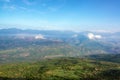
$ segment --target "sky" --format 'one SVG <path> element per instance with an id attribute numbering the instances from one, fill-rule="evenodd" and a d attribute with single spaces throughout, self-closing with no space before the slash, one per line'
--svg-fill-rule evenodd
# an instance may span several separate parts
<path id="1" fill-rule="evenodd" d="M 0 28 L 17 28 L 26 29 L 53 30 L 65 30 L 84 31 L 89 31 L 93 30 L 100 31 L 120 31 L 120 0 L 0 0 Z"/>

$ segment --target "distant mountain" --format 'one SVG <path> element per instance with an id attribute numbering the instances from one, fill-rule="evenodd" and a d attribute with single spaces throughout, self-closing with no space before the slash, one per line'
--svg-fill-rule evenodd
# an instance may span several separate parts
<path id="1" fill-rule="evenodd" d="M 0 32 L 0 61 L 1 63 L 5 61 L 5 62 L 14 61 L 14 60 L 16 61 L 33 60 L 37 60 L 46 58 L 63 57 L 81 57 L 86 55 L 105 54 L 120 54 L 120 41 L 119 32 L 115 33 L 103 33 L 87 31 L 88 32 L 81 32 L 65 31 L 47 30 L 24 30 L 13 28 L 9 29 L 1 29 Z"/>
<path id="2" fill-rule="evenodd" d="M 59 37 L 57 38 L 62 37 L 67 37 L 71 38 L 69 37 L 76 38 L 74 37 L 78 38 L 83 37 L 91 38 L 89 37 L 93 38 L 97 38 L 95 39 L 100 38 L 103 40 L 103 39 L 106 40 L 111 40 L 120 39 L 119 34 L 120 36 L 120 32 L 116 32 L 112 33 L 106 32 L 107 33 L 103 32 L 104 33 L 100 32 L 96 32 L 88 31 L 81 32 L 67 31 L 52 30 L 36 30 L 28 29 L 24 30 L 15 28 L 9 28 L 7 29 L 0 29 L 0 35 L 6 35 L 21 34 L 31 34 L 29 35 L 34 34 L 40 34 L 52 37 Z"/>
<path id="3" fill-rule="evenodd" d="M 10 28 L 8 29 L 0 29 L 0 34 L 17 34 L 23 32 L 21 29 L 14 28 Z"/>
<path id="4" fill-rule="evenodd" d="M 24 30 L 13 28 L 9 29 L 1 29 L 0 32 L 0 80 L 18 80 L 22 79 L 27 80 L 25 79 L 34 80 L 50 80 L 48 79 L 55 80 L 67 80 L 65 79 L 72 80 L 80 80 L 78 79 L 85 80 L 99 80 L 97 79 L 104 80 L 119 80 L 120 78 L 120 41 L 119 32 L 115 33 L 109 33 L 93 32 L 89 31 L 81 32 L 66 31 L 46 30 Z"/>
<path id="5" fill-rule="evenodd" d="M 8 34 L 37 34 L 50 35 L 58 35 L 69 34 L 67 35 L 71 34 L 74 34 L 74 32 L 70 31 L 66 31 L 52 30 L 35 30 L 29 29 L 23 30 L 15 28 L 10 28 L 8 29 L 0 29 L 0 34 L 5 34 L 3 35 Z"/>

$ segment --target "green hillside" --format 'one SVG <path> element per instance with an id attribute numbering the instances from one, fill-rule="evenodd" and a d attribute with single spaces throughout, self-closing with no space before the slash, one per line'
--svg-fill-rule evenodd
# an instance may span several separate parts
<path id="1" fill-rule="evenodd" d="M 98 61 L 91 60 L 78 58 L 56 58 L 54 59 L 46 59 L 41 61 L 35 62 L 25 63 L 27 62 L 20 63 L 8 64 L 4 64 L 0 65 L 0 80 L 120 80 L 120 64 L 108 62 Z"/>
<path id="2" fill-rule="evenodd" d="M 85 56 L 88 58 L 99 61 L 107 61 L 116 63 L 120 63 L 120 54 L 96 54 L 98 55 L 93 55 Z"/>

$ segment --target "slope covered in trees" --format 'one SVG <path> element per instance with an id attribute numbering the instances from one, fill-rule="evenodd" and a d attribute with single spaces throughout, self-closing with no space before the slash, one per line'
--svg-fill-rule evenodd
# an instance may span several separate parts
<path id="1" fill-rule="evenodd" d="M 120 64 L 108 62 L 101 61 L 97 61 L 85 59 L 77 58 L 58 58 L 54 59 L 48 59 L 36 62 L 32 62 L 28 63 L 24 62 L 23 63 L 5 64 L 0 65 L 0 80 L 33 80 L 120 80 Z"/>

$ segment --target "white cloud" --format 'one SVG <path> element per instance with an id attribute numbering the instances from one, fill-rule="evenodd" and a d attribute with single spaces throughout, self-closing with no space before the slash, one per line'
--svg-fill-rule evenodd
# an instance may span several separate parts
<path id="1" fill-rule="evenodd" d="M 89 39 L 101 39 L 103 37 L 100 35 L 96 35 L 92 33 L 88 33 L 88 35 L 87 35 Z"/>
<path id="2" fill-rule="evenodd" d="M 101 39 L 103 37 L 100 35 L 95 35 L 94 37 L 98 39 Z"/>
<path id="3" fill-rule="evenodd" d="M 36 34 L 35 39 L 45 39 L 45 37 L 41 34 L 37 35 Z"/>
<path id="4" fill-rule="evenodd" d="M 92 33 L 88 33 L 88 38 L 90 39 L 94 39 L 94 34 Z"/>

